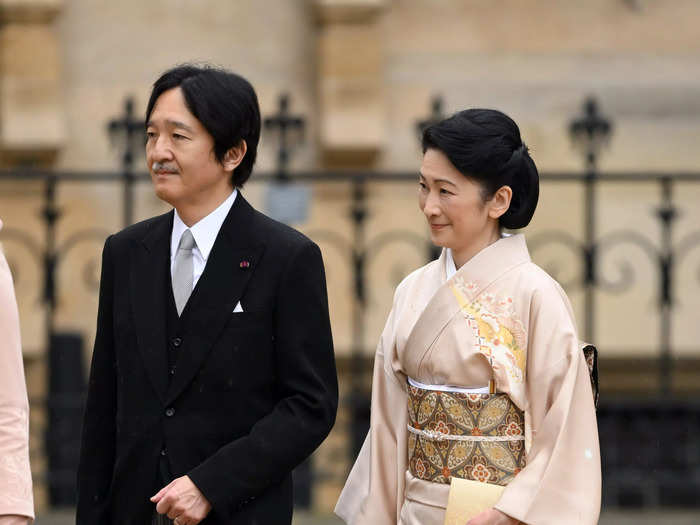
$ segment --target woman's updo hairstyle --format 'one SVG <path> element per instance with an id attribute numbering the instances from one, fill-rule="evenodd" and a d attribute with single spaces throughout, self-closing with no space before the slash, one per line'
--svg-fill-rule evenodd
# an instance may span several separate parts
<path id="1" fill-rule="evenodd" d="M 500 187 L 507 185 L 512 189 L 512 198 L 509 208 L 499 219 L 500 226 L 510 229 L 524 228 L 530 221 L 537 206 L 539 191 L 539 177 L 537 169 L 529 154 L 526 145 L 522 142 L 518 126 L 512 119 L 500 111 L 489 109 L 469 109 L 457 113 L 452 116 L 426 128 L 422 138 L 422 146 L 424 154 L 428 149 L 440 150 L 463 175 L 480 183 L 483 189 L 483 197 L 485 201 L 490 200 Z"/>

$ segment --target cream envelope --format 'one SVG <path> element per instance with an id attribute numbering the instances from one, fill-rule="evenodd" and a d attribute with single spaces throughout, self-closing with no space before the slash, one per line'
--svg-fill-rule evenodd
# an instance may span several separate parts
<path id="1" fill-rule="evenodd" d="M 505 487 L 497 485 L 452 477 L 445 517 L 444 525 L 465 525 L 468 520 L 474 517 L 483 511 L 493 507 L 499 500 Z"/>

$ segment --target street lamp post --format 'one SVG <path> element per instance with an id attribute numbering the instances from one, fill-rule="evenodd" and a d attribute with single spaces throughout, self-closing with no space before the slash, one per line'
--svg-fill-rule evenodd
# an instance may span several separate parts
<path id="1" fill-rule="evenodd" d="M 133 223 L 133 186 L 135 177 L 133 170 L 134 161 L 137 153 L 145 146 L 145 124 L 143 119 L 135 118 L 134 111 L 134 97 L 128 96 L 124 103 L 124 111 L 123 116 L 109 120 L 107 127 L 108 133 L 112 142 L 121 142 L 122 152 L 123 202 L 123 224 L 126 228 Z"/>
<path id="2" fill-rule="evenodd" d="M 595 322 L 594 318 L 595 310 L 595 295 L 594 290 L 597 282 L 596 269 L 596 233 L 595 224 L 596 202 L 596 182 L 599 176 L 597 163 L 602 147 L 608 144 L 612 131 L 612 124 L 609 119 L 600 114 L 595 97 L 590 96 L 585 99 L 582 115 L 573 119 L 568 127 L 573 144 L 583 153 L 585 170 L 585 207 L 584 244 L 583 248 L 585 265 L 583 283 L 585 292 L 585 321 L 584 336 L 587 341 L 595 341 Z"/>

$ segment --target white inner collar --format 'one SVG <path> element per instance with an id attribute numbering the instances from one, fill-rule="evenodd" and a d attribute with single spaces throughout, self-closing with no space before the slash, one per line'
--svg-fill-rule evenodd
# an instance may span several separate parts
<path id="1" fill-rule="evenodd" d="M 171 259 L 177 251 L 181 237 L 185 230 L 189 229 L 192 233 L 196 243 L 196 246 L 205 262 L 207 260 L 212 249 L 218 233 L 235 200 L 237 195 L 237 189 L 234 190 L 229 197 L 213 211 L 189 228 L 182 220 L 176 209 L 174 213 L 173 226 L 171 238 Z"/>

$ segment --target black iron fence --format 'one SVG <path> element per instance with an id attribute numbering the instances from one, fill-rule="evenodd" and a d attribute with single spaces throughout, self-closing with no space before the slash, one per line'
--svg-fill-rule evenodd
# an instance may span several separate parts
<path id="1" fill-rule="evenodd" d="M 700 228 L 678 235 L 676 229 L 678 188 L 700 183 L 700 173 L 598 173 L 595 160 L 612 126 L 599 116 L 593 103 L 588 101 L 584 115 L 573 122 L 570 130 L 584 148 L 585 168 L 583 173 L 541 173 L 542 186 L 567 185 L 582 189 L 581 235 L 558 227 L 541 229 L 528 238 L 531 251 L 537 261 L 539 251 L 554 246 L 577 262 L 576 270 L 562 283 L 568 292 L 583 291 L 582 335 L 587 341 L 597 342 L 596 312 L 601 294 L 619 292 L 637 285 L 627 261 L 608 276 L 610 250 L 632 246 L 647 259 L 653 270 L 659 326 L 653 372 L 657 377 L 657 391 L 645 393 L 645 399 L 622 399 L 605 392 L 606 350 L 600 347 L 602 391 L 599 418 L 604 474 L 604 502 L 609 505 L 667 505 L 698 506 L 700 489 L 700 410 L 697 404 L 681 397 L 673 386 L 675 356 L 673 333 L 679 272 L 700 243 Z M 96 291 L 98 247 L 110 232 L 93 228 L 79 229 L 57 241 L 62 219 L 58 193 L 62 185 L 77 184 L 85 187 L 106 182 L 122 186 L 122 198 L 114 202 L 115 210 L 121 205 L 124 225 L 131 223 L 134 213 L 134 185 L 149 183 L 147 175 L 133 172 L 134 147 L 125 149 L 122 173 L 79 173 L 19 170 L 0 172 L 0 181 L 13 180 L 15 186 L 29 184 L 42 186 L 42 231 L 17 226 L 10 220 L 0 235 L 9 259 L 20 280 L 24 274 L 13 252 L 19 246 L 42 266 L 41 299 L 45 311 L 49 392 L 45 399 L 32 399 L 32 406 L 47 409 L 47 429 L 43 441 L 48 461 L 46 472 L 37 472 L 37 481 L 47 483 L 53 505 L 71 504 L 74 492 L 74 477 L 84 379 L 81 346 L 86 337 L 64 334 L 55 328 L 59 297 L 69 293 L 57 277 L 60 265 L 77 246 L 90 241 L 95 244 L 95 253 L 83 269 L 85 286 Z M 368 190 L 374 184 L 415 184 L 415 173 L 331 172 L 290 174 L 287 170 L 287 139 L 283 137 L 277 173 L 255 175 L 256 184 L 343 184 L 350 193 L 346 215 L 347 227 L 341 232 L 323 228 L 306 232 L 320 244 L 340 251 L 352 277 L 351 348 L 344 373 L 350 380 L 341 407 L 349 414 L 347 458 L 355 458 L 369 424 L 368 362 L 372 352 L 366 347 L 368 284 L 368 264 L 376 254 L 394 243 L 407 243 L 423 253 L 426 261 L 437 256 L 426 235 L 405 228 L 377 233 L 372 230 Z M 600 193 L 610 184 L 633 187 L 656 185 L 658 196 L 656 204 L 650 211 L 655 221 L 655 229 L 609 229 L 600 234 Z M 313 482 L 330 477 L 329 471 L 306 464 L 296 472 L 299 504 L 308 506 Z M 128 116 L 109 124 L 113 134 L 126 129 L 127 145 L 135 143 L 135 126 Z M 304 124 L 296 119 L 285 128 L 301 128 Z M 268 126 L 279 125 L 279 119 L 268 119 Z M 700 361 L 700 344 L 693 355 Z M 434 112 L 440 112 L 440 105 L 434 102 Z"/>

